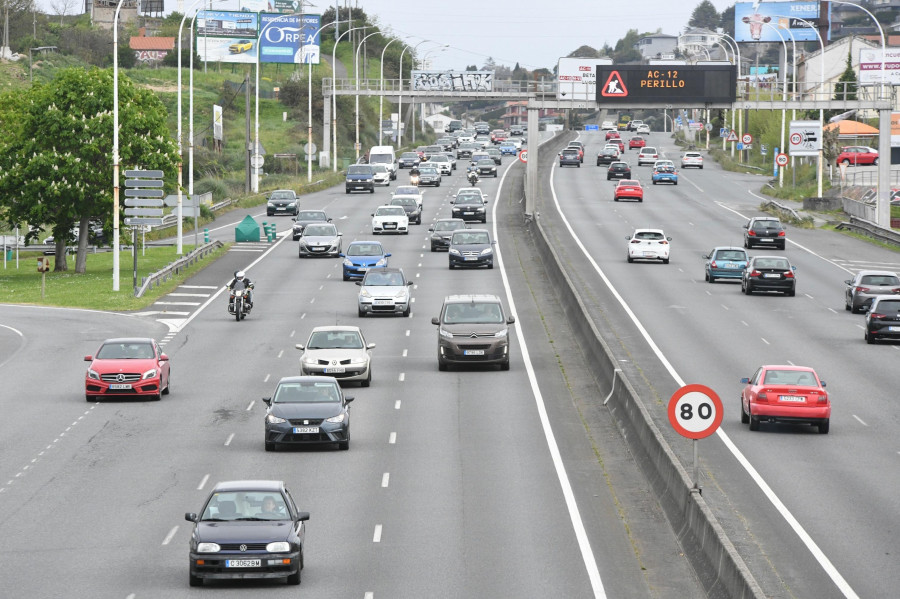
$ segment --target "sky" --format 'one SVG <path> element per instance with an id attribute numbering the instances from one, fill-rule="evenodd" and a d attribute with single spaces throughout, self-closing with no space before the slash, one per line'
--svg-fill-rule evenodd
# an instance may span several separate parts
<path id="1" fill-rule="evenodd" d="M 664 34 L 678 35 L 685 27 L 699 0 L 565 0 L 558 3 L 548 0 L 455 0 L 444 2 L 429 0 L 351 0 L 372 18 L 377 17 L 379 25 L 412 45 L 426 39 L 437 43 L 422 43 L 418 52 L 432 61 L 432 68 L 444 70 L 462 70 L 469 65 L 483 66 L 490 56 L 496 63 L 514 67 L 516 63 L 530 70 L 543 67 L 552 69 L 560 59 L 584 44 L 599 49 L 607 42 L 612 47 L 630 29 L 636 29 L 641 33 L 661 30 Z M 312 8 L 307 11 L 322 14 L 338 0 L 311 0 Z M 215 1 L 217 9 L 237 9 L 237 0 Z M 719 12 L 733 4 L 735 0 L 711 0 Z M 165 0 L 166 12 L 177 10 L 177 0 Z M 39 5 L 49 11 L 50 0 L 38 0 Z M 450 44 L 446 50 L 439 50 L 445 44 Z"/>

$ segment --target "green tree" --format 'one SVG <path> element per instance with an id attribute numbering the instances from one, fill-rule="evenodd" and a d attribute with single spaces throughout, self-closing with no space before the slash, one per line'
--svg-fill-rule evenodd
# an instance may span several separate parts
<path id="1" fill-rule="evenodd" d="M 73 223 L 79 223 L 79 236 L 75 272 L 85 273 L 89 220 L 95 217 L 109 223 L 112 212 L 113 191 L 110 179 L 112 168 L 113 104 L 113 74 L 111 70 L 70 68 L 62 70 L 51 83 L 33 87 L 16 95 L 17 107 L 14 122 L 8 122 L 10 97 L 0 100 L 0 175 L 0 201 L 6 209 L 5 219 L 9 222 L 48 226 L 56 240 L 56 271 L 68 270 L 63 254 Z M 150 91 L 135 87 L 125 75 L 119 74 L 119 94 L 120 186 L 124 188 L 124 170 L 129 169 L 156 169 L 164 171 L 169 186 L 174 182 L 178 158 L 176 140 L 172 139 L 166 125 L 166 111 L 159 99 Z M 40 230 L 28 233 L 29 240 L 36 238 Z"/>
<path id="2" fill-rule="evenodd" d="M 840 76 L 835 87 L 834 99 L 848 101 L 857 99 L 858 84 L 857 79 L 852 63 L 852 56 L 848 50 L 845 69 Z M 842 110 L 827 110 L 823 113 L 826 121 L 832 117 L 843 112 Z"/>
<path id="3" fill-rule="evenodd" d="M 642 36 L 636 29 L 631 29 L 626 32 L 626 35 L 617 42 L 611 56 L 616 63 L 638 62 L 642 60 L 642 56 L 639 51 L 634 46 Z"/>
<path id="4" fill-rule="evenodd" d="M 587 45 L 583 45 L 578 48 L 572 52 L 567 55 L 567 57 L 574 58 L 596 58 L 600 56 L 600 53 L 594 48 Z"/>
<path id="5" fill-rule="evenodd" d="M 702 0 L 695 8 L 688 23 L 690 27 L 709 29 L 714 31 L 720 24 L 721 18 L 715 7 L 710 0 Z"/>
<path id="6" fill-rule="evenodd" d="M 735 7 L 733 4 L 721 12 L 719 26 L 724 32 L 734 38 L 735 30 Z"/>

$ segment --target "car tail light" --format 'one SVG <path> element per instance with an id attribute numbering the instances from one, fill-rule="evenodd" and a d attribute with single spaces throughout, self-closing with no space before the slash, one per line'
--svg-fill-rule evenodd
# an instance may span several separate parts
<path id="1" fill-rule="evenodd" d="M 872 313 L 869 315 L 871 319 L 877 319 L 879 320 L 884 319 L 888 316 L 886 314 L 878 313 Z"/>
<path id="2" fill-rule="evenodd" d="M 900 294 L 900 288 L 893 288 L 891 291 L 896 294 Z"/>
<path id="3" fill-rule="evenodd" d="M 658 243 L 662 245 L 667 245 L 668 243 L 668 241 L 666 240 L 662 240 L 658 242 Z"/>
<path id="4" fill-rule="evenodd" d="M 793 271 L 786 271 L 783 273 L 785 278 L 790 279 L 796 278 L 794 276 L 794 275 Z"/>
<path id="5" fill-rule="evenodd" d="M 757 396 L 757 400 L 759 401 L 766 402 L 768 401 L 767 393 L 765 392 L 759 392 Z"/>
<path id="6" fill-rule="evenodd" d="M 641 240 L 637 239 L 632 239 L 630 243 L 634 244 L 639 243 L 637 244 L 641 243 Z"/>
<path id="7" fill-rule="evenodd" d="M 760 277 L 761 275 L 761 273 L 757 270 L 754 269 L 749 275 L 751 277 Z"/>
<path id="8" fill-rule="evenodd" d="M 711 268 L 717 268 L 717 264 L 714 259 L 710 264 Z"/>
<path id="9" fill-rule="evenodd" d="M 780 237 L 785 237 L 785 233 L 784 231 L 780 231 L 778 235 Z"/>
<path id="10" fill-rule="evenodd" d="M 823 394 L 819 394 L 817 397 L 817 402 L 820 403 L 827 403 L 828 399 L 827 395 Z"/>

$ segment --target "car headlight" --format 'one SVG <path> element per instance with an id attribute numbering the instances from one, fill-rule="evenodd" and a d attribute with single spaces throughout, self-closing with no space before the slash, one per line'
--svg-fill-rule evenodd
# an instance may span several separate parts
<path id="1" fill-rule="evenodd" d="M 351 267 L 353 266 L 353 262 L 350 259 L 346 258 L 343 261 L 343 265 L 347 267 Z"/>
<path id="2" fill-rule="evenodd" d="M 286 419 L 275 416 L 272 414 L 267 414 L 266 418 L 266 422 L 270 424 L 278 424 L 286 422 Z"/>
<path id="3" fill-rule="evenodd" d="M 482 249 L 481 255 L 488 255 L 492 254 L 492 248 L 487 248 L 483 250 Z"/>
<path id="4" fill-rule="evenodd" d="M 347 177 L 346 182 L 349 183 L 353 182 L 353 180 L 349 178 L 348 179 Z"/>
<path id="5" fill-rule="evenodd" d="M 303 364 L 313 365 L 317 364 L 318 361 L 316 357 L 310 356 L 303 356 L 301 360 Z"/>
<path id="6" fill-rule="evenodd" d="M 366 358 L 362 357 L 358 357 L 354 358 L 350 358 L 350 364 L 353 365 L 364 365 L 366 364 L 368 360 Z"/>
<path id="7" fill-rule="evenodd" d="M 96 380 L 100 380 L 100 378 L 99 374 L 95 371 L 91 369 L 87 369 L 87 377 L 90 379 Z"/>
<path id="8" fill-rule="evenodd" d="M 450 248 L 449 251 L 450 254 L 459 256 L 460 254 L 459 250 L 458 250 L 454 248 Z"/>
<path id="9" fill-rule="evenodd" d="M 158 370 L 154 368 L 143 373 L 142 377 L 142 381 L 157 376 Z"/>
<path id="10" fill-rule="evenodd" d="M 377 267 L 385 267 L 387 264 L 387 258 L 382 258 L 374 265 Z"/>
<path id="11" fill-rule="evenodd" d="M 197 545 L 197 553 L 212 553 L 219 552 L 221 549 L 219 545 L 215 543 L 202 542 Z"/>
<path id="12" fill-rule="evenodd" d="M 494 337 L 498 338 L 502 338 L 507 337 L 508 333 L 508 329 L 504 329 L 504 330 L 499 331 L 494 334 Z"/>
<path id="13" fill-rule="evenodd" d="M 370 298 L 372 296 L 371 295 L 366 288 L 362 287 L 359 293 L 360 297 L 366 298 Z"/>
<path id="14" fill-rule="evenodd" d="M 270 543 L 266 546 L 266 550 L 271 553 L 277 553 L 290 552 L 290 543 L 283 541 L 281 542 L 276 542 Z"/>
<path id="15" fill-rule="evenodd" d="M 484 212 L 486 208 L 480 207 L 476 209 L 476 212 Z"/>
<path id="16" fill-rule="evenodd" d="M 268 202 L 267 205 L 267 207 L 275 207 L 274 203 L 270 202 Z"/>
<path id="17" fill-rule="evenodd" d="M 342 413 L 336 416 L 326 419 L 326 422 L 333 423 L 341 423 L 345 420 L 346 414 L 342 412 Z"/>
<path id="18" fill-rule="evenodd" d="M 408 291 L 405 287 L 395 293 L 395 298 L 404 300 L 408 299 Z"/>

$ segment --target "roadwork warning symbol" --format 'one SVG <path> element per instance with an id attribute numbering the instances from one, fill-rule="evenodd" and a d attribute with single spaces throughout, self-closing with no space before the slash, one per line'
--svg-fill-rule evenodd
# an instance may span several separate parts
<path id="1" fill-rule="evenodd" d="M 601 94 L 604 97 L 624 97 L 628 95 L 627 89 L 621 76 L 618 71 L 612 71 L 609 76 L 604 85 Z"/>

